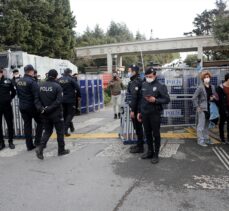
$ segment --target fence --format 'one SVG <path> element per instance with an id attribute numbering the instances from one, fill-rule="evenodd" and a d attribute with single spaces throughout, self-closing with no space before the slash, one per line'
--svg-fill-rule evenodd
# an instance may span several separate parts
<path id="1" fill-rule="evenodd" d="M 79 75 L 79 83 L 81 91 L 81 113 L 86 113 L 93 112 L 99 110 L 104 107 L 103 89 L 102 84 L 103 84 L 102 77 L 101 75 L 91 75 L 85 74 L 87 75 Z M 19 108 L 19 100 L 16 96 L 12 103 L 14 118 L 14 128 L 15 138 L 23 138 L 24 136 L 24 127 L 23 120 L 20 113 Z M 5 120 L 3 118 L 3 135 L 5 136 L 8 134 Z M 35 124 L 33 121 L 33 134 L 34 132 Z"/>
<path id="2" fill-rule="evenodd" d="M 167 86 L 170 96 L 171 100 L 169 104 L 165 106 L 163 111 L 161 120 L 162 126 L 190 126 L 195 124 L 196 114 L 194 110 L 192 101 L 192 97 L 199 83 L 200 83 L 199 74 L 195 69 L 191 69 L 171 68 L 169 69 L 162 69 L 159 71 L 157 71 L 158 79 L 159 81 Z M 129 114 L 129 108 L 125 100 L 125 92 L 122 95 L 122 113 L 120 134 L 121 138 L 127 143 L 135 141 L 135 134 Z M 221 68 L 207 68 L 212 74 L 211 83 L 216 86 L 220 84 L 223 81 L 225 73 L 229 71 L 229 67 Z"/>

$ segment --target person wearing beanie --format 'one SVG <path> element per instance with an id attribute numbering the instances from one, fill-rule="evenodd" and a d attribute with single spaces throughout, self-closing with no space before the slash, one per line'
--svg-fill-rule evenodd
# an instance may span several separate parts
<path id="1" fill-rule="evenodd" d="M 8 138 L 9 148 L 14 150 L 15 146 L 13 143 L 14 128 L 13 127 L 13 111 L 11 103 L 12 99 L 15 97 L 16 93 L 13 82 L 9 79 L 5 77 L 3 73 L 4 73 L 3 68 L 0 68 L 0 149 L 1 151 L 4 147 L 5 149 L 5 144 L 3 135 L 2 124 L 3 122 L 2 117 L 3 115 L 6 122 L 8 131 Z"/>
<path id="2" fill-rule="evenodd" d="M 156 75 L 156 69 L 149 67 L 145 72 L 145 80 L 142 85 L 141 94 L 141 99 L 140 103 L 138 116 L 138 120 L 143 122 L 144 129 L 148 147 L 148 151 L 144 154 L 143 153 L 142 159 L 153 159 L 150 161 L 154 164 L 159 163 L 159 154 L 161 142 L 160 128 L 161 120 L 161 114 L 163 109 L 162 105 L 170 103 L 170 98 L 168 92 L 167 87 L 159 82 Z"/>
<path id="3" fill-rule="evenodd" d="M 197 135 L 197 143 L 201 146 L 205 147 L 209 145 L 206 144 L 211 144 L 208 133 L 209 120 L 210 116 L 210 102 L 214 102 L 218 101 L 218 96 L 216 92 L 215 88 L 210 82 L 212 75 L 208 70 L 203 70 L 200 74 L 201 83 L 200 84 L 196 90 L 192 98 L 194 108 L 196 109 L 197 115 L 197 129 L 196 127 Z"/>
<path id="4" fill-rule="evenodd" d="M 140 96 L 142 84 L 142 81 L 139 74 L 139 67 L 135 65 L 131 65 L 128 69 L 128 75 L 130 79 L 130 82 L 128 83 L 127 90 L 126 100 L 129 105 L 130 111 L 130 115 L 133 125 L 134 128 L 136 132 L 137 138 L 137 144 L 131 147 L 130 148 L 130 153 L 143 153 L 144 151 L 144 144 L 143 131 L 142 122 L 139 122 L 137 118 L 138 110 L 138 105 L 140 101 Z"/>
<path id="5" fill-rule="evenodd" d="M 72 70 L 68 68 L 64 70 L 64 73 L 62 77 L 58 80 L 63 90 L 63 100 L 62 102 L 64 119 L 65 129 L 65 136 L 70 136 L 68 130 L 71 125 L 72 120 L 75 114 L 75 109 L 76 109 L 75 105 L 75 101 L 76 97 L 75 97 L 77 93 L 80 93 L 80 88 L 78 84 L 75 80 L 71 75 L 72 74 Z"/>
<path id="6" fill-rule="evenodd" d="M 108 82 L 108 88 L 110 89 L 111 93 L 111 99 L 113 106 L 114 115 L 114 119 L 120 118 L 120 114 L 121 100 L 121 90 L 125 89 L 121 79 L 119 77 L 117 72 L 115 71 L 112 76 L 113 76 L 112 80 Z M 117 108 L 118 106 L 118 110 L 117 112 Z"/>
<path id="7" fill-rule="evenodd" d="M 34 68 L 33 66 L 29 64 L 24 67 L 24 71 L 25 73 L 23 77 L 19 79 L 16 83 L 16 87 L 19 100 L 19 107 L 22 117 L 24 121 L 24 131 L 26 142 L 27 150 L 29 151 L 34 149 L 34 148 L 40 144 L 40 140 L 42 135 L 43 128 L 41 118 L 40 119 L 40 114 L 36 109 L 35 104 L 37 103 L 38 97 L 38 85 L 34 78 Z M 32 128 L 32 120 L 34 119 L 36 123 L 35 141 L 33 143 Z"/>
<path id="8" fill-rule="evenodd" d="M 61 87 L 56 80 L 58 75 L 57 71 L 55 69 L 51 69 L 48 73 L 48 79 L 40 84 L 39 87 L 39 101 L 36 106 L 39 111 L 40 111 L 44 126 L 44 131 L 43 135 L 41 139 L 41 144 L 36 149 L 36 154 L 38 158 L 43 160 L 44 159 L 43 152 L 44 148 L 45 148 L 48 141 L 53 132 L 53 128 L 55 127 L 57 135 L 58 149 L 58 154 L 59 156 L 69 154 L 71 150 L 65 149 L 64 134 L 64 126 L 62 106 L 63 95 L 63 91 Z"/>

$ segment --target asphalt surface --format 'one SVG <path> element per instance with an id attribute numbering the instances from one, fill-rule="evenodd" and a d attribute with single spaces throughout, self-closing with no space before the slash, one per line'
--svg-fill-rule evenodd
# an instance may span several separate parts
<path id="1" fill-rule="evenodd" d="M 0 152 L 0 211 L 7 211 L 53 211 L 116 211 L 120 210 L 127 211 L 171 211 L 184 210 L 229 211 L 229 168 L 229 145 L 214 145 L 203 148 L 197 145 L 195 139 L 163 139 L 162 144 L 159 164 L 155 165 L 151 164 L 149 160 L 141 160 L 139 155 L 131 155 L 128 151 L 129 146 L 123 144 L 119 139 L 109 138 L 74 139 L 68 138 L 65 146 L 71 150 L 71 154 L 61 157 L 57 157 L 57 144 L 55 140 L 50 140 L 44 154 L 45 158 L 43 161 L 37 159 L 34 151 L 27 152 L 23 140 L 15 140 L 16 150 L 11 150 L 7 148 Z M 108 133 L 118 132 L 119 119 L 113 121 L 110 108 L 103 111 L 75 118 L 76 133 L 94 134 L 99 132 Z M 179 134 L 182 129 L 173 132 Z"/>

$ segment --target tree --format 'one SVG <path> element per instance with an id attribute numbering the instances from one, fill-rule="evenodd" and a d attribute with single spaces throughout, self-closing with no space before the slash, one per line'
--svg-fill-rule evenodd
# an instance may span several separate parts
<path id="1" fill-rule="evenodd" d="M 190 67 L 197 62 L 198 58 L 198 55 L 196 54 L 191 54 L 187 55 L 184 61 L 185 64 L 186 62 L 186 65 L 190 66 Z"/>
<path id="2" fill-rule="evenodd" d="M 0 47 L 3 49 L 12 48 L 12 46 L 17 46 L 22 50 L 31 53 L 43 56 L 47 56 L 68 59 L 72 58 L 73 54 L 73 49 L 75 45 L 75 35 L 73 29 L 76 24 L 75 18 L 72 14 L 70 7 L 69 0 L 10 0 L 2 2 L 0 10 L 4 12 L 3 13 L 2 21 L 0 23 Z"/>

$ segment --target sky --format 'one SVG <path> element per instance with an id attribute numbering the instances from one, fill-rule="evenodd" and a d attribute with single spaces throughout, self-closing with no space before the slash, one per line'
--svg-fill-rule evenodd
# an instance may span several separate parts
<path id="1" fill-rule="evenodd" d="M 167 38 L 182 37 L 184 32 L 188 32 L 192 31 L 194 27 L 192 23 L 195 17 L 206 9 L 209 10 L 215 8 L 215 0 L 70 0 L 71 8 L 76 18 L 77 22 L 76 32 L 82 34 L 88 25 L 92 30 L 97 23 L 105 32 L 112 20 L 119 23 L 125 23 L 130 30 L 136 35 L 136 31 L 140 31 L 140 33 L 145 35 L 148 40 L 151 35 L 151 29 L 152 31 L 152 38 Z M 229 0 L 227 0 L 227 4 L 229 5 Z"/>

